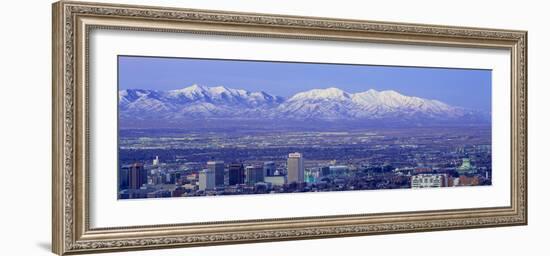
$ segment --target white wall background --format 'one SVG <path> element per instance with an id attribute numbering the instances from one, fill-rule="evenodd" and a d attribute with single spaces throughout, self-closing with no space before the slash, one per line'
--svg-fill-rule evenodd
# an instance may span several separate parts
<path id="1" fill-rule="evenodd" d="M 547 61 L 550 57 L 550 34 L 546 26 L 550 21 L 544 1 L 479 1 L 467 0 L 453 1 L 421 0 L 409 1 L 405 0 L 363 1 L 342 0 L 334 1 L 305 0 L 219 1 L 211 0 L 179 1 L 116 0 L 116 2 L 209 9 L 334 17 L 390 21 L 517 29 L 529 31 L 529 198 L 529 226 L 360 237 L 222 246 L 121 253 L 112 255 L 307 255 L 369 254 L 478 255 L 507 255 L 512 254 L 547 255 L 545 244 L 548 240 L 548 230 L 550 223 L 549 189 L 550 175 L 546 158 L 550 126 L 548 116 L 550 89 Z M 11 1 L 4 3 L 0 17 L 1 36 L 0 45 L 0 144 L 1 178 L 0 183 L 2 210 L 0 214 L 0 255 L 50 255 L 51 185 L 51 127 L 51 57 L 51 20 L 50 1 L 38 0 L 30 1 Z M 98 0 L 102 2 L 114 2 L 111 0 Z"/>

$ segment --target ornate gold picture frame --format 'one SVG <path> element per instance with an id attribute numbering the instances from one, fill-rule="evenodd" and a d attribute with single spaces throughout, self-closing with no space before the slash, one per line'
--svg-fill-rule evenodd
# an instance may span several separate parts
<path id="1" fill-rule="evenodd" d="M 119 5 L 62 1 L 53 4 L 53 124 L 53 177 L 52 181 L 53 211 L 52 245 L 54 252 L 61 255 L 78 253 L 243 243 L 397 233 L 522 225 L 527 225 L 527 32 L 496 29 L 473 28 L 307 17 L 139 6 Z M 443 210 L 390 212 L 363 214 L 337 215 L 192 223 L 95 228 L 90 227 L 90 171 L 89 64 L 90 32 L 98 29 L 157 32 L 160 38 L 164 32 L 254 37 L 353 42 L 369 42 L 388 44 L 456 47 L 509 50 L 511 54 L 510 79 L 511 90 L 510 157 L 511 161 L 510 206 Z"/>

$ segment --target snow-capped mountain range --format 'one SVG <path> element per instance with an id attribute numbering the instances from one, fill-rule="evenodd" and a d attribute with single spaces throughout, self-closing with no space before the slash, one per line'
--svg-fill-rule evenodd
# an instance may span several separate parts
<path id="1" fill-rule="evenodd" d="M 222 86 L 214 87 L 209 87 L 198 85 L 193 85 L 182 89 L 166 91 L 161 91 L 138 89 L 119 90 L 119 115 L 122 120 L 163 121 L 174 123 L 181 121 L 213 119 L 244 120 L 305 120 L 337 121 L 346 120 L 382 120 L 423 122 L 442 121 L 488 122 L 487 114 L 477 111 L 449 105 L 440 101 L 404 95 L 392 90 L 384 91 L 378 91 L 371 89 L 365 92 L 349 93 L 334 87 L 323 89 L 315 89 L 299 93 L 287 98 L 276 96 L 263 92 L 250 92 L 245 90 L 227 88 Z"/>

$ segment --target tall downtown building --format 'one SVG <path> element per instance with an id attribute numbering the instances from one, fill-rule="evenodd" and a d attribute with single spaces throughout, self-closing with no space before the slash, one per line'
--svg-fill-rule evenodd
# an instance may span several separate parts
<path id="1" fill-rule="evenodd" d="M 229 166 L 228 173 L 229 177 L 228 182 L 229 185 L 233 185 L 242 184 L 246 181 L 244 180 L 245 174 L 243 164 L 239 163 L 231 163 Z"/>
<path id="2" fill-rule="evenodd" d="M 247 166 L 245 167 L 246 177 L 246 183 L 249 185 L 253 185 L 259 182 L 263 182 L 264 180 L 264 170 L 262 166 L 253 165 L 251 166 Z"/>
<path id="3" fill-rule="evenodd" d="M 215 185 L 215 173 L 213 170 L 207 169 L 202 170 L 204 171 L 199 172 L 199 190 L 207 190 L 214 189 Z"/>
<path id="4" fill-rule="evenodd" d="M 207 169 L 208 169 L 214 172 L 215 178 L 215 186 L 223 186 L 224 184 L 224 162 L 222 161 L 208 161 L 207 164 Z"/>
<path id="5" fill-rule="evenodd" d="M 119 189 L 140 189 L 142 185 L 147 183 L 147 172 L 144 168 L 143 164 L 137 163 L 124 166 L 120 169 L 119 176 Z"/>
<path id="6" fill-rule="evenodd" d="M 288 155 L 287 164 L 287 175 L 288 183 L 303 183 L 304 181 L 304 170 L 303 157 L 301 153 L 295 152 L 296 153 L 291 153 Z"/>

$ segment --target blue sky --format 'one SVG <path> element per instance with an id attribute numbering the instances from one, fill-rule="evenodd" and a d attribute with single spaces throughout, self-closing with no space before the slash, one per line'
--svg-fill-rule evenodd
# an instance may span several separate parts
<path id="1" fill-rule="evenodd" d="M 137 89 L 168 90 L 184 88 L 193 84 L 198 84 L 208 86 L 222 86 L 253 91 L 264 91 L 271 94 L 287 97 L 302 91 L 320 88 L 336 87 L 351 93 L 361 92 L 369 89 L 382 90 L 394 90 L 406 95 L 439 100 L 452 105 L 487 111 L 491 111 L 491 70 L 437 68 L 326 64 L 252 61 L 222 60 L 119 56 L 119 89 Z"/>

